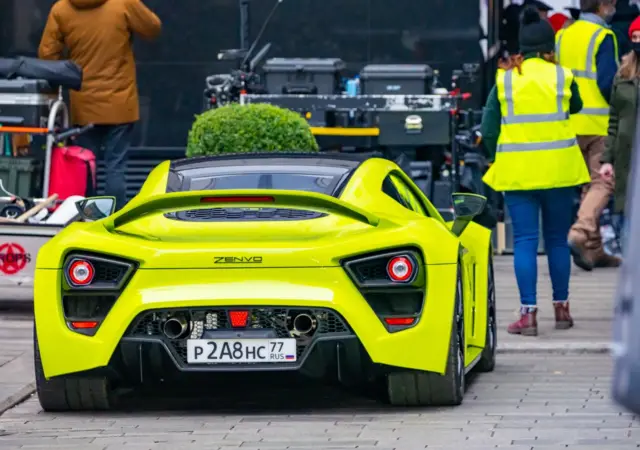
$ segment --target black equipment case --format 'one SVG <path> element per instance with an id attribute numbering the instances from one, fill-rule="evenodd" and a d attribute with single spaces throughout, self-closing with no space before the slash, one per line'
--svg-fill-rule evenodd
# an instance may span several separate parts
<path id="1" fill-rule="evenodd" d="M 363 68 L 360 74 L 362 94 L 367 95 L 426 95 L 431 94 L 431 85 L 433 81 L 433 71 L 431 67 L 427 65 L 368 65 Z"/>
<path id="2" fill-rule="evenodd" d="M 265 75 L 265 86 L 269 94 L 279 94 L 328 95 L 341 94 L 341 84 L 342 72 L 345 68 L 345 63 L 339 59 L 295 58 L 273 58 L 266 61 L 263 68 Z"/>
<path id="3" fill-rule="evenodd" d="M 10 80 L 6 80 L 0 79 L 0 124 L 7 126 L 47 127 L 49 112 L 50 107 L 57 97 L 57 91 L 51 87 L 49 83 L 43 80 L 14 79 Z"/>

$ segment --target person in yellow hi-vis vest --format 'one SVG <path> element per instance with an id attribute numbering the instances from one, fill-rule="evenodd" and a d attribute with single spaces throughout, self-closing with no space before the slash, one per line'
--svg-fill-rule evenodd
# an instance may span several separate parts
<path id="1" fill-rule="evenodd" d="M 591 270 L 595 267 L 618 267 L 622 259 L 607 254 L 603 248 L 600 232 L 599 219 L 614 189 L 613 180 L 604 178 L 599 175 L 601 164 L 600 160 L 604 151 L 609 121 L 609 100 L 614 78 L 618 67 L 618 47 L 615 35 L 608 25 L 615 12 L 616 0 L 580 0 L 581 16 L 576 22 L 566 29 L 559 31 L 556 37 L 556 56 L 559 64 L 572 70 L 576 78 L 584 105 L 582 111 L 571 118 L 583 154 L 591 173 L 591 184 L 583 188 L 583 197 L 576 222 L 568 234 L 569 243 L 576 265 L 586 270 Z"/>
<path id="2" fill-rule="evenodd" d="M 519 38 L 521 55 L 497 73 L 496 85 L 490 93 L 483 116 L 481 129 L 483 140 L 488 151 L 495 154 L 495 160 L 482 180 L 496 191 L 503 192 L 513 225 L 515 273 L 520 293 L 521 309 L 520 319 L 508 326 L 508 333 L 537 336 L 537 253 L 539 238 L 540 213 L 553 290 L 556 329 L 568 329 L 574 325 L 569 309 L 569 282 L 571 270 L 571 255 L 566 237 L 573 222 L 573 209 L 577 187 L 590 181 L 589 173 L 569 119 L 570 115 L 579 112 L 583 105 L 572 71 L 554 63 L 554 31 L 548 21 L 541 19 L 534 8 L 524 10 Z"/>

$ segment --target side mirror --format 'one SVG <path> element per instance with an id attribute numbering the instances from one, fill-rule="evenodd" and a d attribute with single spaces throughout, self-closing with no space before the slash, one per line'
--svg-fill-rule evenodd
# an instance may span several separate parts
<path id="1" fill-rule="evenodd" d="M 114 213 L 116 202 L 115 197 L 109 197 L 105 196 L 103 197 L 92 197 L 83 199 L 76 202 L 76 207 L 81 218 L 85 221 L 94 221 L 106 218 Z"/>
<path id="2" fill-rule="evenodd" d="M 475 217 L 483 212 L 487 202 L 487 198 L 480 195 L 468 193 L 452 193 L 453 207 L 455 214 L 455 219 L 452 227 L 452 231 L 456 236 L 460 236 L 464 231 L 468 225 Z"/>

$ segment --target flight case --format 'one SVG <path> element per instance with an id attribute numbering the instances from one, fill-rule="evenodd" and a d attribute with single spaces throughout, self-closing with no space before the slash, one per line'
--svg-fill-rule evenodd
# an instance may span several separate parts
<path id="1" fill-rule="evenodd" d="M 360 73 L 360 77 L 362 85 L 362 94 L 367 95 L 426 95 L 431 94 L 431 86 L 434 74 L 430 66 L 426 65 L 399 65 L 368 65 L 364 67 Z"/>
<path id="2" fill-rule="evenodd" d="M 318 58 L 273 58 L 266 61 L 263 69 L 265 73 L 265 84 L 267 91 L 271 94 L 331 95 L 341 94 L 341 84 L 342 72 L 345 68 L 345 64 L 342 60 L 335 58 L 322 59 Z"/>
<path id="3" fill-rule="evenodd" d="M 57 90 L 51 87 L 49 83 L 43 80 L 34 80 L 17 78 L 8 80 L 0 79 L 0 124 L 7 126 L 10 125 L 16 125 L 28 127 L 47 127 L 47 124 L 51 105 L 57 100 Z"/>

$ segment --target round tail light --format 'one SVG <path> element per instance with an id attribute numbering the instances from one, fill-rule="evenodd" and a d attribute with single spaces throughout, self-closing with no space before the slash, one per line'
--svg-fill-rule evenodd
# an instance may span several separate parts
<path id="1" fill-rule="evenodd" d="M 72 284 L 79 286 L 85 286 L 91 283 L 94 277 L 95 271 L 93 265 L 89 261 L 83 260 L 76 260 L 69 266 L 68 273 L 69 279 Z"/>
<path id="2" fill-rule="evenodd" d="M 413 262 L 408 258 L 404 256 L 397 256 L 390 260 L 387 266 L 387 272 L 392 281 L 399 282 L 405 282 L 409 280 L 413 276 L 415 268 Z"/>

